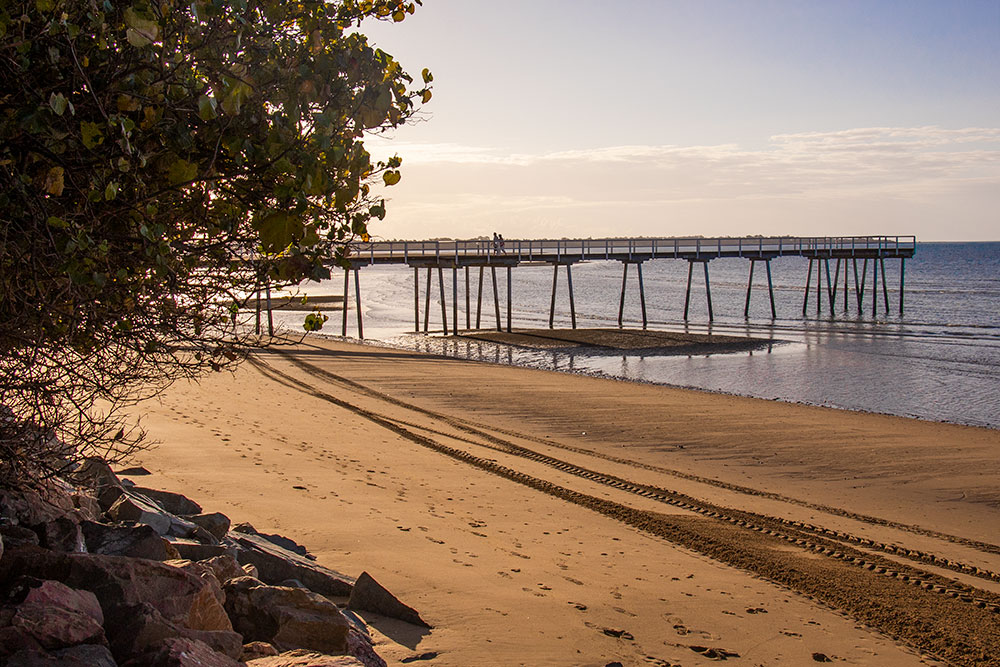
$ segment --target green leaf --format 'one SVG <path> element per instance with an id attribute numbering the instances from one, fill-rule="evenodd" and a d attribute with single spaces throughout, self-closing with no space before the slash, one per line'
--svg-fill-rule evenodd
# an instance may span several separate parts
<path id="1" fill-rule="evenodd" d="M 35 4 L 38 11 L 43 12 L 50 12 L 54 9 L 55 5 L 55 0 L 36 0 Z"/>
<path id="2" fill-rule="evenodd" d="M 105 199 L 109 201 L 115 199 L 117 195 L 118 191 L 118 183 L 114 182 L 109 182 L 105 189 L 104 195 Z"/>
<path id="3" fill-rule="evenodd" d="M 424 83 L 427 84 L 431 83 L 433 80 L 433 76 L 428 68 L 423 68 L 422 73 L 422 78 Z"/>
<path id="4" fill-rule="evenodd" d="M 49 169 L 46 175 L 43 188 L 46 192 L 55 196 L 62 195 L 64 188 L 64 168 L 56 166 Z"/>
<path id="5" fill-rule="evenodd" d="M 422 103 L 426 104 L 431 100 L 432 96 L 432 92 L 428 89 L 424 89 L 421 94 L 421 99 Z"/>
<path id="6" fill-rule="evenodd" d="M 321 329 L 324 323 L 328 320 L 327 316 L 317 311 L 306 316 L 303 325 L 304 331 L 317 331 Z"/>
<path id="7" fill-rule="evenodd" d="M 274 212 L 262 218 L 255 223 L 263 247 L 266 252 L 275 253 L 283 251 L 290 245 L 300 239 L 304 233 L 304 225 L 299 217 L 285 212 Z"/>
<path id="8" fill-rule="evenodd" d="M 198 101 L 199 111 L 199 115 L 202 120 L 208 121 L 217 117 L 216 104 L 217 104 L 215 98 L 207 95 L 200 96 Z"/>
<path id="9" fill-rule="evenodd" d="M 168 179 L 172 185 L 176 185 L 189 182 L 193 180 L 197 177 L 198 171 L 197 165 L 186 160 L 182 159 L 177 159 L 170 166 L 168 172 Z"/>
<path id="10" fill-rule="evenodd" d="M 62 116 L 66 109 L 68 104 L 68 101 L 62 93 L 51 93 L 49 100 L 49 105 L 53 112 L 60 116 Z"/>
<path id="11" fill-rule="evenodd" d="M 401 175 L 399 171 L 387 171 L 383 173 L 383 180 L 386 186 L 392 186 L 398 183 L 401 179 Z"/>
<path id="12" fill-rule="evenodd" d="M 159 32 L 159 26 L 156 21 L 140 17 L 130 6 L 125 10 L 124 15 L 127 27 L 126 37 L 131 45 L 140 48 L 148 45 L 157 39 Z"/>
<path id="13" fill-rule="evenodd" d="M 98 124 L 87 121 L 81 122 L 81 133 L 82 141 L 85 147 L 92 149 L 104 142 L 104 137 Z"/>
<path id="14" fill-rule="evenodd" d="M 50 216 L 47 220 L 47 225 L 54 228 L 63 229 L 68 228 L 69 224 L 61 218 L 53 216 Z"/>

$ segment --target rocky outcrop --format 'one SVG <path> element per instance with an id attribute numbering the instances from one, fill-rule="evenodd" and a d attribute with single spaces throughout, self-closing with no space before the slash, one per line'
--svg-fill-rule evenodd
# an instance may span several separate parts
<path id="1" fill-rule="evenodd" d="M 303 546 L 283 536 L 259 533 L 246 523 L 232 528 L 224 513 L 204 513 L 199 505 L 181 495 L 139 487 L 117 476 L 104 463 L 92 458 L 72 471 L 70 483 L 59 481 L 43 492 L 0 492 L 0 665 L 63 665 L 185 667 L 191 665 L 226 666 L 246 664 L 262 667 L 386 667 L 375 651 L 363 621 L 352 613 L 352 621 L 329 597 L 352 597 L 355 607 L 425 625 L 415 610 L 401 603 L 364 572 L 357 591 L 354 579 L 319 565 Z"/>

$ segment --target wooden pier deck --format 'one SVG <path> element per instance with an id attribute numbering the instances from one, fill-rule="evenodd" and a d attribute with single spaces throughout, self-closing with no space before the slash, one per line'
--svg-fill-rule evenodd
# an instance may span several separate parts
<path id="1" fill-rule="evenodd" d="M 689 262 L 683 319 L 688 320 L 694 264 L 702 264 L 709 319 L 714 319 L 708 263 L 718 258 L 741 258 L 750 261 L 744 316 L 749 314 L 754 268 L 759 261 L 766 266 L 772 319 L 777 317 L 770 263 L 774 258 L 794 256 L 810 260 L 804 290 L 802 313 L 806 317 L 813 281 L 813 268 L 815 263 L 815 303 L 818 313 L 823 309 L 823 269 L 830 313 L 832 317 L 843 263 L 843 310 L 849 310 L 849 266 L 853 266 L 854 284 L 858 314 L 862 313 L 869 260 L 872 264 L 872 318 L 877 317 L 879 277 L 882 273 L 882 295 L 886 314 L 890 308 L 885 276 L 885 259 L 900 260 L 899 313 L 904 313 L 904 262 L 916 253 L 916 236 L 789 237 L 684 237 L 572 239 L 513 239 L 500 242 L 490 239 L 419 241 L 380 241 L 351 244 L 348 256 L 351 268 L 345 270 L 342 334 L 347 335 L 350 273 L 353 269 L 358 337 L 364 338 L 358 270 L 368 265 L 405 264 L 414 269 L 414 331 L 429 332 L 433 275 L 437 272 L 442 333 L 459 333 L 458 268 L 465 269 L 465 330 L 481 329 L 484 271 L 490 269 L 496 330 L 503 330 L 496 273 L 497 267 L 507 271 L 506 330 L 511 332 L 512 270 L 521 264 L 548 264 L 554 266 L 549 326 L 553 327 L 559 269 L 565 266 L 572 325 L 576 329 L 576 313 L 572 280 L 572 265 L 584 261 L 620 261 L 623 267 L 618 324 L 622 328 L 629 266 L 636 265 L 643 328 L 648 327 L 642 265 L 648 261 L 674 259 Z M 479 266 L 475 327 L 472 323 L 470 271 Z M 452 311 L 450 331 L 448 321 L 445 269 L 452 269 L 451 291 Z M 421 268 L 427 271 L 421 330 Z M 835 272 L 831 274 L 830 261 L 835 261 Z"/>

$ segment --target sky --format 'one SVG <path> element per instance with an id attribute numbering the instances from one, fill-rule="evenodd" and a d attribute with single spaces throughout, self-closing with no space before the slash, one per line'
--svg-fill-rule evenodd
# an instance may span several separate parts
<path id="1" fill-rule="evenodd" d="M 1000 240 L 1000 3 L 996 0 L 835 0 L 426 0 L 413 16 L 398 24 L 368 21 L 361 27 L 373 44 L 394 56 L 417 81 L 424 66 L 434 73 L 433 96 L 416 122 L 365 142 L 375 157 L 401 156 L 402 182 L 384 190 L 389 214 L 369 230 L 381 239 L 468 238 L 499 232 L 507 239 L 632 236 L 803 235 L 916 235 L 919 240 Z"/>

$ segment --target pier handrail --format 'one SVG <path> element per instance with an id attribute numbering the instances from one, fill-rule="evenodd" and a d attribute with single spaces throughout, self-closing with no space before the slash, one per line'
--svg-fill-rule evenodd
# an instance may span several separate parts
<path id="1" fill-rule="evenodd" d="M 489 239 L 417 241 L 376 241 L 351 243 L 350 257 L 377 263 L 412 263 L 416 261 L 441 261 L 444 257 L 455 262 L 469 261 L 498 262 L 561 262 L 597 259 L 631 261 L 660 258 L 712 259 L 717 257 L 780 256 L 832 253 L 864 254 L 882 257 L 911 256 L 915 250 L 916 238 L 912 235 L 899 236 L 777 237 L 750 236 L 746 237 L 615 237 L 590 239 L 506 239 L 502 250 Z"/>

